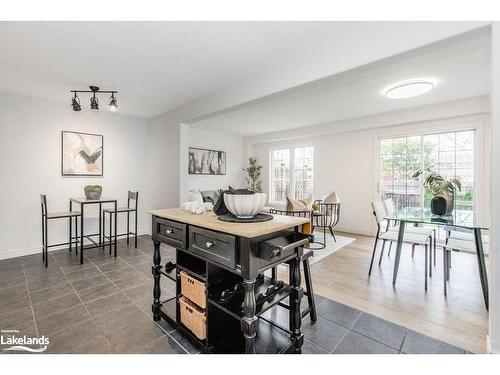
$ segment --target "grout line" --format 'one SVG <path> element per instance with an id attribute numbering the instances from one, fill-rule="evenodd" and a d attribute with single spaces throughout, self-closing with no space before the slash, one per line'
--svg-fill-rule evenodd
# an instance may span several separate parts
<path id="1" fill-rule="evenodd" d="M 360 312 L 356 318 L 353 321 L 350 328 L 347 328 L 347 330 L 345 333 L 335 346 L 330 353 L 334 354 L 333 353 L 343 340 L 347 335 L 348 333 L 352 331 L 352 329 L 360 318 L 363 313 L 364 312 Z M 335 324 L 337 324 L 342 327 L 343 326 L 337 323 Z M 327 320 L 329 319 L 324 318 Z M 335 323 L 334 321 L 333 323 Z M 344 328 L 346 328 L 345 326 Z"/>
<path id="2" fill-rule="evenodd" d="M 37 324 L 34 311 L 32 302 L 30 294 L 30 291 L 27 279 L 25 270 L 24 265 L 21 265 L 23 272 L 23 273 L 25 280 L 27 291 L 29 302 L 33 318 L 35 329 L 36 334 L 39 339 L 39 333 Z"/>

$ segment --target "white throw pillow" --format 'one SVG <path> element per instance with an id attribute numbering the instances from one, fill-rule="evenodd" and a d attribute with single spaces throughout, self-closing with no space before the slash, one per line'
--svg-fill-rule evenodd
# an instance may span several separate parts
<path id="1" fill-rule="evenodd" d="M 323 199 L 323 202 L 326 203 L 340 203 L 340 200 L 336 192 L 332 192 Z"/>
<path id="2" fill-rule="evenodd" d="M 191 190 L 189 191 L 188 200 L 190 202 L 196 201 L 199 202 L 200 204 L 204 204 L 203 199 L 201 192 L 198 190 Z"/>

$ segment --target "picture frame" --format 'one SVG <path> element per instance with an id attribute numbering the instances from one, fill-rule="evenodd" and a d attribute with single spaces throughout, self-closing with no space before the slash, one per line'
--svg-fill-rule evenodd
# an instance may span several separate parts
<path id="1" fill-rule="evenodd" d="M 103 135 L 91 133 L 72 131 L 61 131 L 61 176 L 103 177 Z"/>
<path id="2" fill-rule="evenodd" d="M 188 174 L 193 175 L 226 175 L 227 160 L 226 159 L 226 151 L 208 149 L 189 147 L 188 152 Z"/>

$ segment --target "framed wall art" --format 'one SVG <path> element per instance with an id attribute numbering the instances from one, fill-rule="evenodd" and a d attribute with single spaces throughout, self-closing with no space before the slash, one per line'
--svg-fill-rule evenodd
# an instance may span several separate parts
<path id="1" fill-rule="evenodd" d="M 61 138 L 61 172 L 62 176 L 103 176 L 103 135 L 68 131 L 62 131 Z"/>
<path id="2" fill-rule="evenodd" d="M 195 148 L 189 147 L 189 154 L 188 174 L 213 175 L 226 175 L 226 152 L 224 151 Z"/>

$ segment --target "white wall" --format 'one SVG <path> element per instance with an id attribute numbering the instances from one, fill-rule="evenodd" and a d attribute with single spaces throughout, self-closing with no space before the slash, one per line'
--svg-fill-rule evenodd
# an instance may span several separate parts
<path id="1" fill-rule="evenodd" d="M 335 133 L 332 127 L 330 134 L 284 140 L 282 134 L 275 134 L 277 142 L 256 143 L 250 138 L 246 140 L 250 153 L 257 157 L 263 165 L 264 187 L 265 191 L 269 192 L 269 182 L 270 150 L 281 146 L 298 145 L 311 145 L 315 147 L 314 182 L 314 198 L 320 198 L 334 190 L 338 193 L 342 202 L 341 213 L 338 229 L 358 234 L 374 234 L 374 222 L 369 203 L 377 197 L 376 182 L 380 180 L 376 174 L 378 162 L 377 141 L 379 137 L 402 135 L 423 131 L 429 132 L 463 128 L 477 128 L 478 142 L 477 146 L 481 156 L 476 167 L 479 173 L 476 189 L 483 198 L 478 208 L 484 218 L 489 218 L 488 201 L 488 188 L 481 176 L 487 166 L 488 148 L 484 146 L 484 126 L 488 121 L 487 115 L 475 115 L 450 118 L 445 115 L 443 120 L 426 121 L 400 125 L 396 125 L 398 116 L 394 113 L 387 114 L 387 118 L 391 120 L 390 125 L 383 126 L 383 122 L 377 122 L 377 127 L 365 128 L 372 120 L 368 118 L 347 120 L 352 131 L 348 131 L 342 122 L 337 123 L 339 131 Z M 420 109 L 400 111 L 401 119 L 407 118 L 414 111 L 423 111 Z M 302 128 L 302 134 L 307 134 L 307 128 Z M 377 119 L 382 119 L 378 114 Z"/>
<path id="2" fill-rule="evenodd" d="M 245 186 L 242 168 L 243 169 L 245 165 L 243 147 L 243 138 L 219 132 L 216 132 L 200 128 L 196 128 L 191 126 L 188 133 L 189 139 L 189 147 L 210 149 L 226 151 L 226 175 L 192 175 L 188 174 L 186 169 L 184 172 L 186 176 L 186 188 L 188 191 L 192 189 L 202 190 L 208 190 L 227 189 L 230 184 L 232 187 L 239 188 Z"/>
<path id="3" fill-rule="evenodd" d="M 139 194 L 139 232 L 150 232 L 149 220 L 146 210 L 151 208 L 149 174 L 149 129 L 147 120 L 110 113 L 105 110 L 94 112 L 83 108 L 81 112 L 74 112 L 69 105 L 7 93 L 0 93 L 0 258 L 6 258 L 40 251 L 41 229 L 40 194 L 47 194 L 49 212 L 68 211 L 69 197 L 83 196 L 83 186 L 93 183 L 103 185 L 103 196 L 117 198 L 119 205 L 126 205 L 127 190 L 137 190 Z M 62 130 L 89 132 L 104 135 L 104 177 L 61 177 L 61 134 Z M 66 219 L 50 222 L 49 231 L 49 239 L 50 243 L 65 242 L 67 234 L 68 226 Z M 97 222 L 95 218 L 89 218 L 98 211 L 90 207 L 87 229 L 96 228 Z M 121 229 L 124 230 L 122 219 Z"/>

